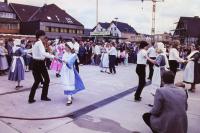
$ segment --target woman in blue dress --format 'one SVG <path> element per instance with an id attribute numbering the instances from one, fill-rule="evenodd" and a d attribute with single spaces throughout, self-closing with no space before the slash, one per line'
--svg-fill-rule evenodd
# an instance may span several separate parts
<path id="1" fill-rule="evenodd" d="M 68 106 L 72 104 L 72 99 L 73 101 L 72 95 L 73 95 L 80 91 L 85 89 L 85 87 L 77 71 L 74 67 L 75 62 L 77 59 L 78 58 L 73 48 L 72 50 L 66 43 L 65 51 L 66 50 L 63 55 L 62 59 L 63 63 L 63 66 L 61 70 L 61 79 L 62 83 L 65 87 L 64 94 L 67 95 L 67 101 L 66 105 Z"/>
<path id="2" fill-rule="evenodd" d="M 12 50 L 13 50 L 13 58 L 11 66 L 8 77 L 8 80 L 13 81 L 17 81 L 18 83 L 16 87 L 16 90 L 19 90 L 17 89 L 24 87 L 20 85 L 21 81 L 24 80 L 24 62 L 23 55 L 25 55 L 25 53 L 23 49 L 23 48 L 20 47 L 20 40 L 16 39 L 14 42 L 14 46 Z"/>

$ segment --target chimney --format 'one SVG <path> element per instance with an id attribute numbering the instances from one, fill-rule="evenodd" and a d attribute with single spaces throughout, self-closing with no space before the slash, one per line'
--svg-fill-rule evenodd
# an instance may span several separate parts
<path id="1" fill-rule="evenodd" d="M 4 0 L 4 3 L 8 4 L 8 0 Z"/>

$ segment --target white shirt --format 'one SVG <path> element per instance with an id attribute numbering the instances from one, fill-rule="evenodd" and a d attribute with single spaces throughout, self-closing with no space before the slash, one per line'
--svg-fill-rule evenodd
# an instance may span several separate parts
<path id="1" fill-rule="evenodd" d="M 175 60 L 179 62 L 183 62 L 184 60 L 183 59 L 179 57 L 179 53 L 177 49 L 173 48 L 171 48 L 169 52 L 169 60 Z"/>
<path id="2" fill-rule="evenodd" d="M 112 46 L 110 50 L 108 51 L 109 55 L 115 55 L 117 58 L 117 52 L 116 48 Z"/>
<path id="3" fill-rule="evenodd" d="M 54 58 L 54 56 L 46 52 L 45 53 L 45 48 L 41 40 L 39 40 L 36 42 L 35 43 L 32 48 L 32 53 L 33 59 L 42 60 L 44 60 L 46 58 Z"/>
<path id="4" fill-rule="evenodd" d="M 147 64 L 147 60 L 146 55 L 147 57 L 147 51 L 144 49 L 142 49 L 138 52 L 137 57 L 137 64 L 141 64 L 146 65 Z"/>
<path id="5" fill-rule="evenodd" d="M 78 54 L 80 45 L 76 42 L 75 43 L 69 42 L 67 42 L 67 43 L 71 49 L 74 49 L 76 54 Z"/>
<path id="6" fill-rule="evenodd" d="M 99 45 L 96 45 L 94 51 L 96 55 L 100 55 L 101 54 L 101 50 Z"/>
<path id="7" fill-rule="evenodd" d="M 152 46 L 147 50 L 147 55 L 150 57 L 156 57 L 157 56 L 155 48 Z"/>

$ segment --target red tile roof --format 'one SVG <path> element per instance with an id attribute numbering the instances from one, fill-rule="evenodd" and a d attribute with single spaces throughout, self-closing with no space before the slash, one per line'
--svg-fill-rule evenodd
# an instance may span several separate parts
<path id="1" fill-rule="evenodd" d="M 83 26 L 83 25 L 67 13 L 63 10 L 61 9 L 57 6 L 55 4 L 45 5 L 42 7 L 37 7 L 28 5 L 16 4 L 12 3 L 10 4 L 22 22 L 39 21 L 46 22 L 61 23 L 75 25 Z"/>

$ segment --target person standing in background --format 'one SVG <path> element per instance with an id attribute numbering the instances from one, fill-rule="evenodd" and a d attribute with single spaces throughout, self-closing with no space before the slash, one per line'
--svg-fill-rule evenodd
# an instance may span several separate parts
<path id="1" fill-rule="evenodd" d="M 0 40 L 0 77 L 2 75 L 6 75 L 6 71 L 8 68 L 9 67 L 8 64 L 6 56 L 8 53 L 8 52 L 4 46 L 5 46 L 4 40 Z"/>
<path id="2" fill-rule="evenodd" d="M 25 52 L 24 46 L 22 42 L 24 41 L 17 39 L 15 39 L 14 43 L 14 47 L 12 49 L 13 56 L 13 60 L 11 65 L 8 77 L 8 80 L 12 81 L 16 81 L 17 83 L 17 85 L 15 89 L 17 90 L 23 87 L 21 84 L 21 81 L 25 79 L 24 75 L 25 69 L 25 65 L 24 58 L 22 58 L 26 55 Z"/>
<path id="3" fill-rule="evenodd" d="M 10 68 L 12 61 L 12 53 L 13 41 L 15 41 L 11 38 L 10 38 L 6 41 L 5 46 L 5 47 L 8 52 L 8 54 L 6 56 L 8 63 L 9 68 Z"/>
<path id="4" fill-rule="evenodd" d="M 95 57 L 94 55 L 95 59 L 95 65 L 99 65 L 100 64 L 101 52 L 101 48 L 99 43 L 98 42 L 95 46 L 94 53 L 95 51 Z"/>
<path id="5" fill-rule="evenodd" d="M 117 51 L 114 43 L 111 43 L 110 45 L 110 49 L 108 50 L 109 58 L 109 65 L 110 73 L 112 73 L 116 74 L 115 64 L 116 62 L 117 55 Z"/>

